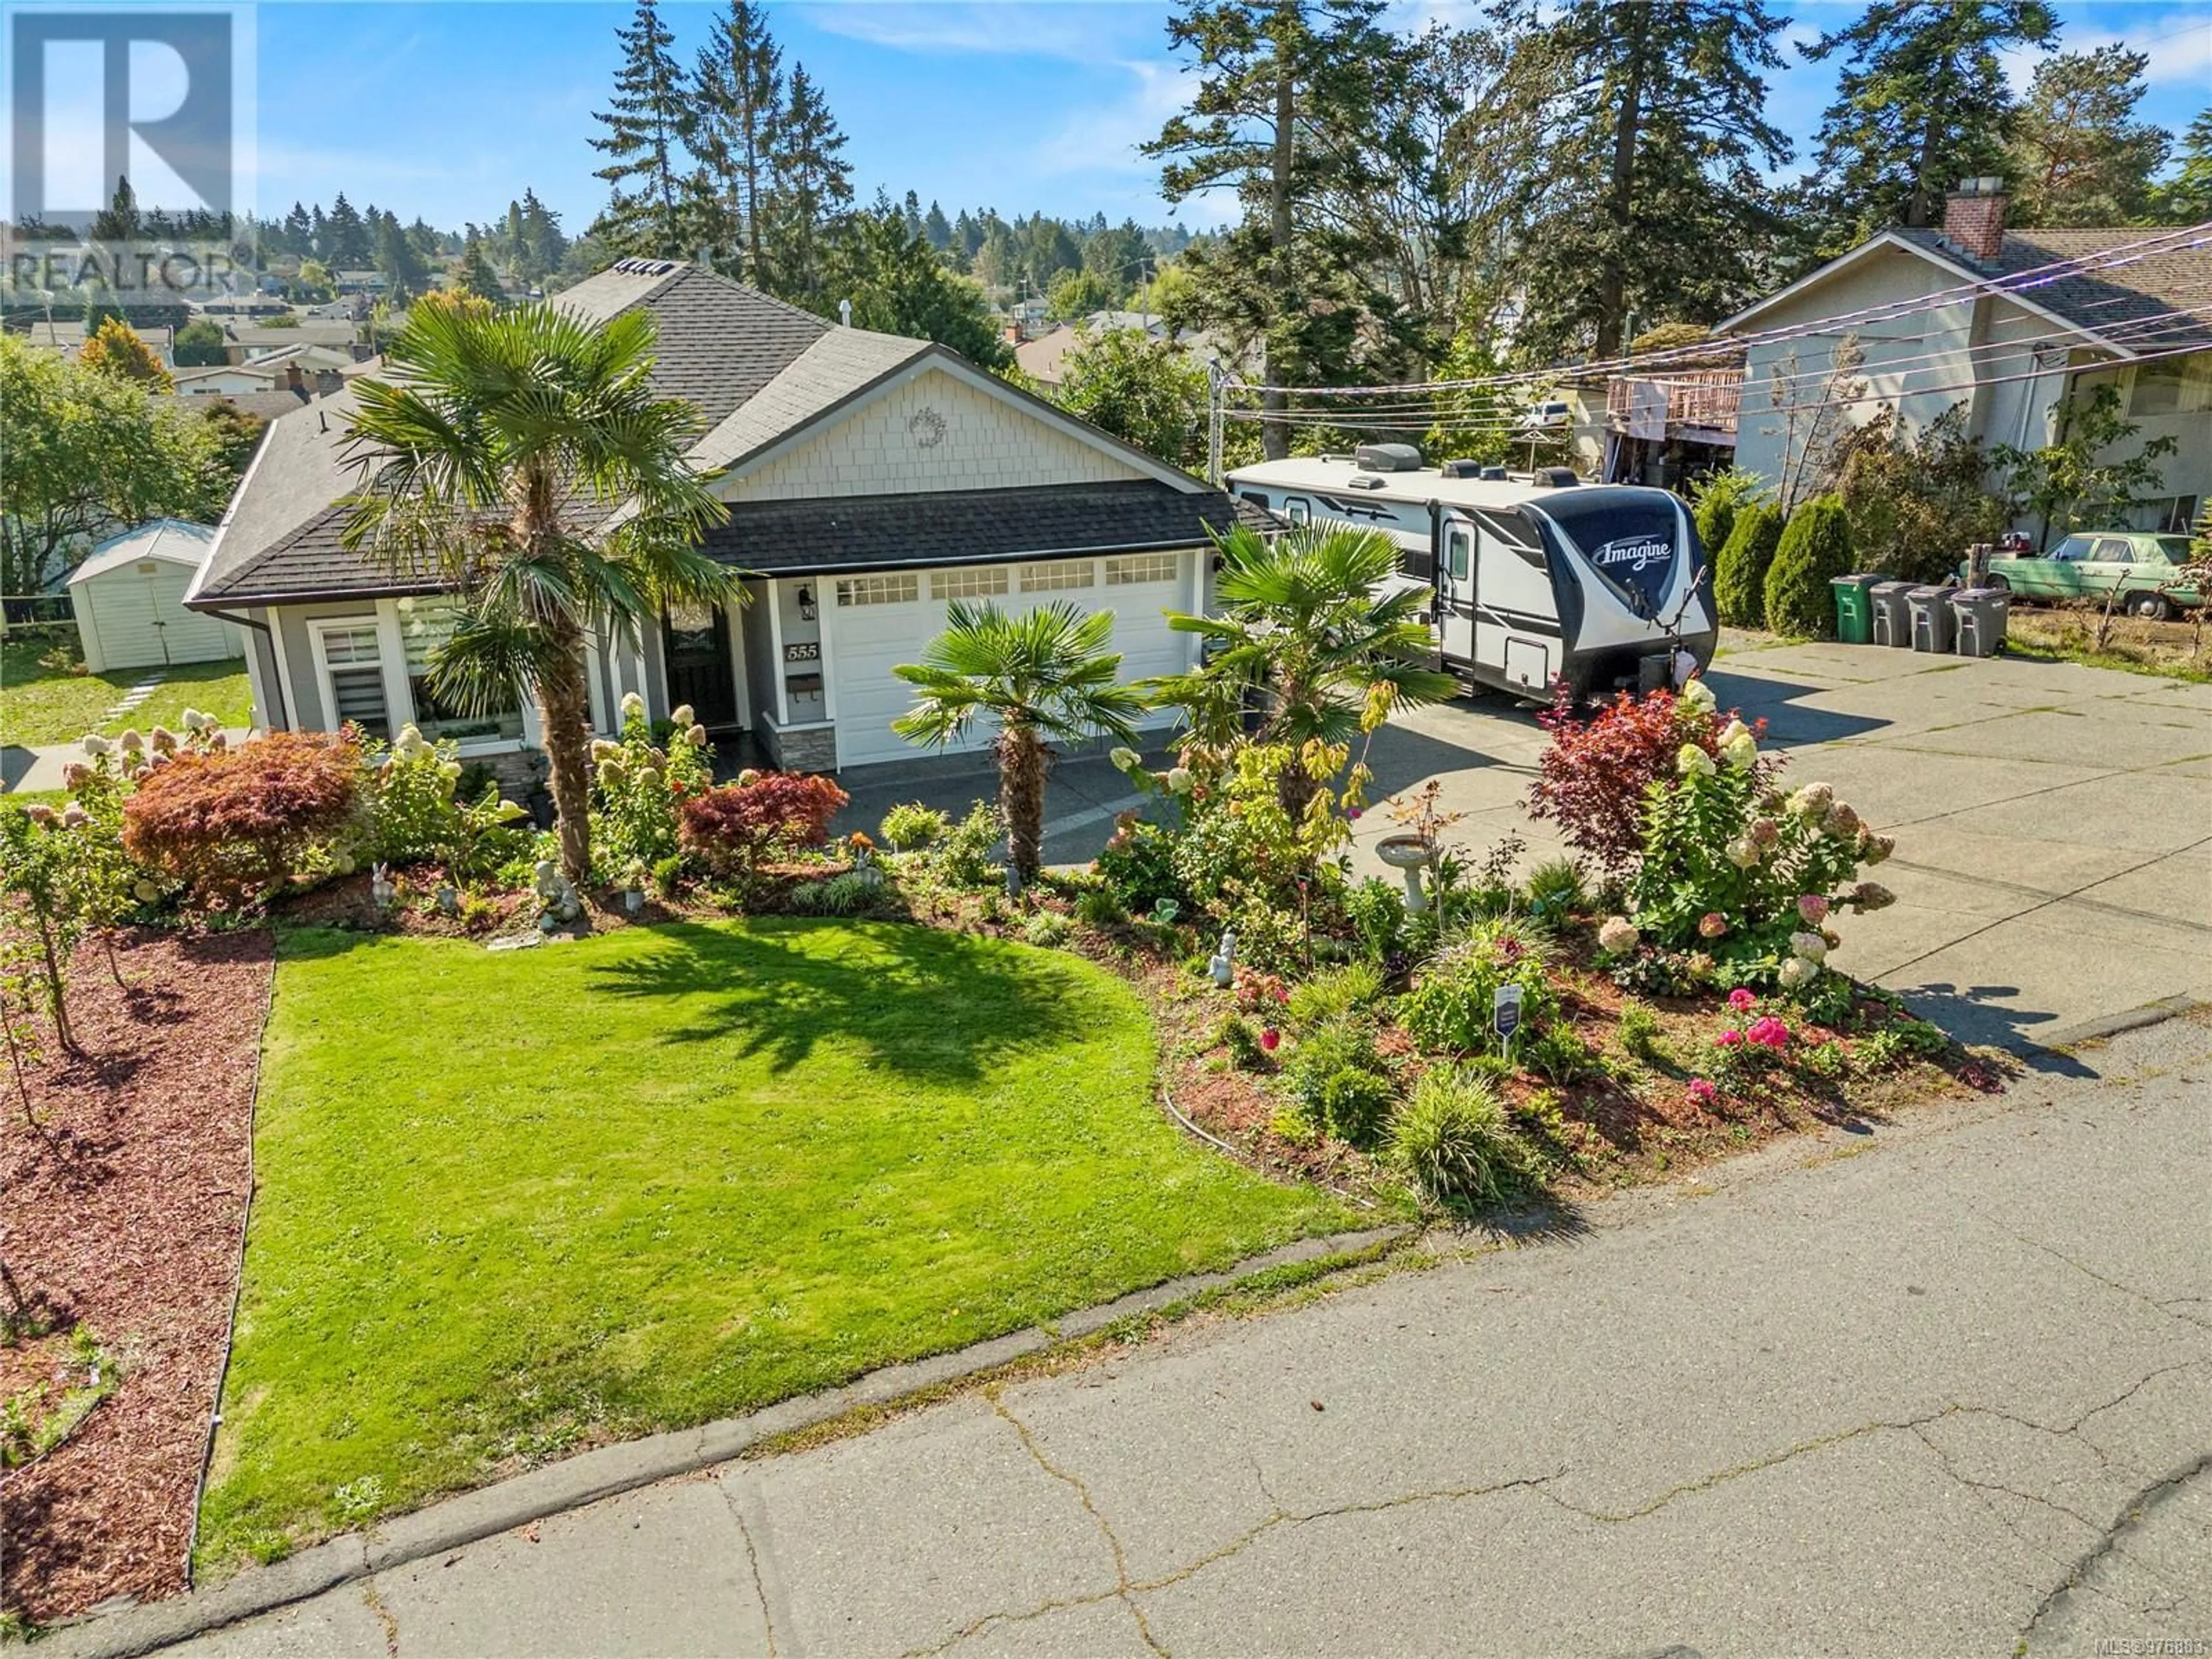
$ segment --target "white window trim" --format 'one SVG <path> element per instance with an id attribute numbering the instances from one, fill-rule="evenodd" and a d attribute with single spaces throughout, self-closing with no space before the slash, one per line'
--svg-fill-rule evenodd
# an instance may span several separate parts
<path id="1" fill-rule="evenodd" d="M 396 621 L 389 637 L 380 617 L 374 612 L 307 618 L 306 623 L 318 678 L 318 687 L 325 730 L 335 732 L 339 728 L 338 706 L 325 640 L 328 631 L 354 631 L 367 628 L 376 632 L 378 642 L 378 666 L 385 693 L 387 722 L 393 734 L 412 717 L 404 672 L 404 652 L 397 656 L 400 671 L 395 685 L 393 641 L 396 638 Z"/>
<path id="2" fill-rule="evenodd" d="M 1181 580 L 1181 553 L 1170 550 L 1142 552 L 1109 556 L 1104 562 L 1103 584 L 1106 587 L 1153 586 Z M 1113 573 L 1115 563 L 1147 563 L 1164 561 L 1170 567 L 1166 574 L 1116 580 Z"/>
<path id="3" fill-rule="evenodd" d="M 1088 591 L 1097 587 L 1099 574 L 1097 562 L 1094 559 L 1033 560 L 1023 563 L 1018 570 L 1015 586 L 1020 593 L 1055 593 Z M 1055 573 L 1071 569 L 1081 571 L 1084 580 L 1073 583 L 1056 583 L 1032 587 L 1029 582 L 1029 573 L 1034 570 L 1048 570 Z"/>

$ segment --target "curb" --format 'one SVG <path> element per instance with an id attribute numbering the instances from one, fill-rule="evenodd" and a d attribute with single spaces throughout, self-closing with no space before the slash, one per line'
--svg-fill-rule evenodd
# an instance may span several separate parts
<path id="1" fill-rule="evenodd" d="M 2132 1030 L 2153 1026 L 2209 1005 L 2203 1000 L 2189 994 L 2177 994 L 2116 1013 L 2094 1018 L 2033 1039 L 2026 1046 L 2030 1054 L 2065 1054 L 2081 1045 Z"/>
<path id="2" fill-rule="evenodd" d="M 1370 1255 L 1419 1231 L 1407 1224 L 1297 1241 L 1218 1272 L 1182 1277 L 956 1352 L 877 1370 L 842 1387 L 780 1402 L 745 1415 L 599 1448 L 395 1518 L 370 1532 L 337 1537 L 265 1567 L 244 1570 L 221 1584 L 173 1599 L 89 1614 L 51 1628 L 38 1639 L 36 1652 L 73 1659 L 130 1659 L 306 1600 L 345 1584 L 639 1487 L 729 1462 L 757 1444 L 833 1419 L 859 1406 L 887 1406 L 921 1391 L 961 1380 L 1275 1268 L 1335 1257 Z"/>

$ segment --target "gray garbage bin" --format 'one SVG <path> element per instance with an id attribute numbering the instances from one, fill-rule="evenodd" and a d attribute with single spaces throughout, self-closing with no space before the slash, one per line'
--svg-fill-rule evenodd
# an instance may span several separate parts
<path id="1" fill-rule="evenodd" d="M 1913 641 L 1908 596 L 1915 585 L 1897 580 L 1875 583 L 1867 591 L 1872 606 L 1873 641 L 1877 645 L 1908 649 Z"/>
<path id="2" fill-rule="evenodd" d="M 1948 597 L 1955 623 L 1955 648 L 1958 655 L 1977 657 L 1992 657 L 1998 654 L 2005 639 L 2008 626 L 2009 592 L 2005 589 L 1973 587 L 1954 590 Z"/>
<path id="3" fill-rule="evenodd" d="M 1911 588 L 1906 596 L 1911 618 L 1911 647 L 1917 652 L 1947 653 L 1952 650 L 1954 635 L 1954 617 L 1948 599 L 1954 587 L 1929 586 Z"/>

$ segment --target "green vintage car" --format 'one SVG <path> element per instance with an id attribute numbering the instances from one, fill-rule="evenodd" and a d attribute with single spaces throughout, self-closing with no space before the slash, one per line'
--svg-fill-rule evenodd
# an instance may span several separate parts
<path id="1" fill-rule="evenodd" d="M 2117 587 L 2123 594 L 2119 604 L 2129 614 L 2152 618 L 2169 617 L 2176 610 L 2203 604 L 2203 596 L 2193 587 L 2160 588 L 2173 577 L 2174 568 L 2190 561 L 2191 538 L 2185 535 L 2121 530 L 2074 532 L 2042 556 L 1996 556 L 1990 562 L 1989 583 L 2023 599 L 2045 600 L 2087 599 L 2104 603 Z"/>

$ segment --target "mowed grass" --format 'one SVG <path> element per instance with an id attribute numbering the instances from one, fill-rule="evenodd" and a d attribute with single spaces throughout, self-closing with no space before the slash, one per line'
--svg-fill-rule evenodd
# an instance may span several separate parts
<path id="1" fill-rule="evenodd" d="M 33 637 L 0 642 L 0 744 L 31 747 L 70 743 L 91 732 L 114 735 L 131 726 L 145 732 L 160 724 L 177 729 L 185 708 L 191 706 L 212 714 L 225 726 L 245 726 L 251 720 L 251 693 L 242 658 L 153 668 L 118 669 L 99 674 L 74 674 L 45 666 L 39 659 L 52 647 L 51 639 Z M 158 671 L 163 679 L 144 704 L 121 720 L 108 720 L 103 717 L 131 688 Z"/>
<path id="2" fill-rule="evenodd" d="M 1182 1138 L 1152 1102 L 1155 1042 L 1147 1012 L 1126 983 L 1074 956 L 902 925 L 773 920 L 632 929 L 512 954 L 455 942 L 302 932 L 283 943 L 265 1046 L 245 1285 L 200 1552 L 210 1565 L 282 1549 L 592 1441 L 696 1423 L 1004 1333 L 1187 1271 L 1217 1268 L 1295 1237 L 1358 1224 L 1328 1194 L 1271 1184 Z"/>

